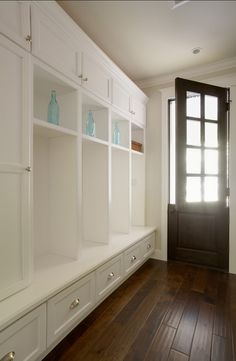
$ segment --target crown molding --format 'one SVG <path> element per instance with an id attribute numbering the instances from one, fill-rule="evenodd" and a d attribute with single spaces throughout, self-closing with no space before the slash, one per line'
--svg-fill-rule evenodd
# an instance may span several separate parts
<path id="1" fill-rule="evenodd" d="M 142 89 L 150 88 L 156 86 L 163 87 L 169 85 L 173 83 L 176 77 L 189 78 L 193 78 L 205 76 L 214 73 L 219 73 L 224 71 L 228 71 L 231 69 L 236 68 L 236 57 L 226 59 L 205 65 L 194 67 L 188 69 L 184 69 L 179 71 L 151 78 L 144 79 L 135 83 Z"/>

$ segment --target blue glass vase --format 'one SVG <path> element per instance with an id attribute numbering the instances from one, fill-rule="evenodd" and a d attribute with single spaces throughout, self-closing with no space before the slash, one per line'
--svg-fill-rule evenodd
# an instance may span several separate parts
<path id="1" fill-rule="evenodd" d="M 53 90 L 51 92 L 51 98 L 50 102 L 48 106 L 48 122 L 57 125 L 59 125 L 59 106 L 56 99 L 56 92 L 57 91 Z"/>
<path id="2" fill-rule="evenodd" d="M 91 111 L 89 111 L 87 115 L 86 124 L 86 130 L 85 128 L 86 135 L 92 136 L 95 137 L 96 135 L 96 127 L 93 115 Z"/>
<path id="3" fill-rule="evenodd" d="M 120 145 L 120 131 L 118 125 L 118 123 L 116 122 L 114 127 L 113 134 L 113 140 L 112 138 L 113 144 Z"/>

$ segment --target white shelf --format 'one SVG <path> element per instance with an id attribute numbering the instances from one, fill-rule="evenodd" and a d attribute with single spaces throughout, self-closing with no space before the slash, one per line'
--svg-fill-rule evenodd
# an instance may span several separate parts
<path id="1" fill-rule="evenodd" d="M 86 141 L 90 142 L 97 143 L 108 146 L 108 142 L 98 138 L 90 136 L 83 134 L 83 140 Z"/>
<path id="2" fill-rule="evenodd" d="M 121 145 L 112 144 L 112 148 L 115 149 L 122 150 L 123 151 L 127 151 L 128 153 L 129 149 L 128 148 Z"/>
<path id="3" fill-rule="evenodd" d="M 139 155 L 142 156 L 145 154 L 143 152 L 135 151 L 136 150 L 131 150 L 131 153 L 135 155 Z"/>
<path id="4" fill-rule="evenodd" d="M 78 134 L 76 131 L 56 125 L 50 123 L 40 119 L 34 118 L 33 122 L 34 126 L 34 130 L 35 134 L 48 138 L 51 138 L 66 135 L 77 136 Z"/>

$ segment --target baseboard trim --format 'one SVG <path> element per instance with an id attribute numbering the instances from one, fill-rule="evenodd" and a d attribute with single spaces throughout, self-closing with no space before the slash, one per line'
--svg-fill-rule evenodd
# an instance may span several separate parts
<path id="1" fill-rule="evenodd" d="M 165 261 L 167 260 L 163 257 L 162 252 L 160 249 L 155 249 L 154 253 L 151 255 L 151 258 L 159 260 Z"/>

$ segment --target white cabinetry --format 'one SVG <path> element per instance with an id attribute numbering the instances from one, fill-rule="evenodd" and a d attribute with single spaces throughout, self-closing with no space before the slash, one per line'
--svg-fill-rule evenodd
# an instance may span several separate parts
<path id="1" fill-rule="evenodd" d="M 109 71 L 105 67 L 102 62 L 97 59 L 93 56 L 87 53 L 83 53 L 82 72 L 82 81 L 83 87 L 99 97 L 109 102 L 110 102 L 111 98 L 111 75 Z"/>
<path id="2" fill-rule="evenodd" d="M 26 1 L 0 1 L 0 32 L 5 35 L 18 44 L 24 48 L 30 50 L 31 37 L 30 34 L 30 2 Z"/>
<path id="3" fill-rule="evenodd" d="M 36 4 L 31 4 L 32 30 L 32 53 L 37 57 L 77 82 L 81 82 L 81 78 L 77 77 L 81 74 L 81 54 L 76 43 L 63 27 L 52 18 L 45 14 Z"/>
<path id="4" fill-rule="evenodd" d="M 142 252 L 144 260 L 146 258 L 147 258 L 154 252 L 155 248 L 155 233 L 152 234 L 143 240 L 143 248 Z"/>
<path id="5" fill-rule="evenodd" d="M 2 331 L 0 333 L 0 360 L 9 361 L 14 359 L 18 361 L 33 361 L 38 359 L 42 353 L 42 352 L 46 350 L 46 306 L 47 305 L 43 304 Z"/>
<path id="6" fill-rule="evenodd" d="M 65 336 L 66 333 L 68 333 L 72 326 L 79 322 L 82 318 L 86 316 L 94 303 L 95 290 L 94 273 L 92 273 L 82 279 L 64 290 L 57 295 L 52 298 L 48 301 L 48 313 L 47 344 L 48 346 L 52 343 L 62 335 Z"/>
<path id="7" fill-rule="evenodd" d="M 140 243 L 137 244 L 129 248 L 125 253 L 124 259 L 125 269 L 125 273 L 128 274 L 131 272 L 133 272 L 141 262 L 142 260 L 142 244 Z"/>
<path id="8" fill-rule="evenodd" d="M 121 82 L 115 79 L 113 79 L 112 84 L 112 104 L 119 109 L 124 112 L 129 113 L 130 111 L 130 93 L 121 83 Z"/>
<path id="9" fill-rule="evenodd" d="M 62 21 L 63 13 L 55 2 L 42 2 L 1 1 L 0 6 L 0 43 L 0 197 L 2 206 L 0 210 L 0 312 L 0 354 L 0 358 L 11 357 L 15 351 L 18 361 L 32 361 L 40 358 L 46 347 L 46 335 L 49 348 L 57 342 L 140 265 L 146 260 L 153 250 L 155 241 L 147 239 L 143 244 L 142 239 L 151 232 L 144 227 L 133 231 L 132 226 L 145 226 L 145 104 L 146 98 L 84 35 L 80 29 L 71 24 L 68 16 Z M 49 123 L 47 111 L 52 90 L 56 91 L 60 112 L 59 125 Z M 93 116 L 96 130 L 93 135 L 88 132 L 87 122 L 89 114 Z M 30 18 L 31 8 L 32 54 L 26 51 L 30 49 Z M 132 141 L 142 144 L 138 152 L 132 149 Z M 47 306 L 47 333 L 45 328 L 46 302 Z M 119 140 L 115 139 L 114 134 L 119 129 Z M 36 305 L 45 304 L 32 311 Z M 31 312 L 17 321 L 19 317 Z"/>
<path id="10" fill-rule="evenodd" d="M 1 269 L 0 276 L 0 299 L 4 298 L 28 285 L 29 281 L 30 259 L 30 242 L 29 238 L 30 226 L 30 167 L 30 153 L 29 155 L 30 144 L 29 99 L 29 80 L 28 55 L 25 51 L 2 36 L 0 36 L 0 77 L 1 81 L 0 94 L 0 117 L 1 121 L 0 142 L 0 197 L 1 201 L 0 214 L 0 237 L 1 241 L 0 260 Z"/>
<path id="11" fill-rule="evenodd" d="M 111 292 L 118 285 L 122 278 L 123 274 L 123 255 L 121 254 L 97 269 L 96 274 L 96 296 L 97 300 L 99 300 L 103 298 Z"/>
<path id="12" fill-rule="evenodd" d="M 146 105 L 140 100 L 136 97 L 134 95 L 131 99 L 131 104 L 130 111 L 132 115 L 132 121 L 142 126 L 143 127 L 145 127 L 146 123 Z"/>

